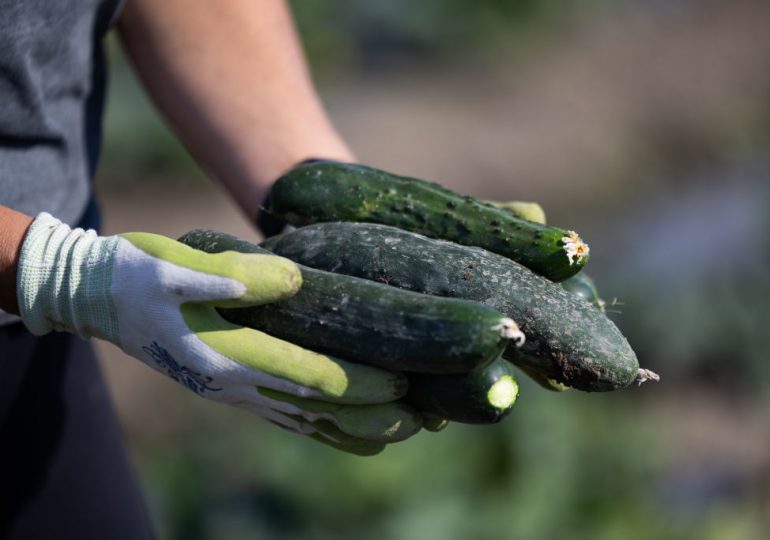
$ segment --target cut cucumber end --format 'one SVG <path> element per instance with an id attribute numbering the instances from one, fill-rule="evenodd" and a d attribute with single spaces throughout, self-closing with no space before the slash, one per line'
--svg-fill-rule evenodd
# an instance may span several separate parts
<path id="1" fill-rule="evenodd" d="M 518 383 L 509 374 L 502 377 L 491 386 L 487 394 L 488 402 L 493 406 L 499 409 L 503 410 L 507 409 L 513 405 L 518 397 L 519 389 Z"/>
<path id="2" fill-rule="evenodd" d="M 660 376 L 656 373 L 650 370 L 641 368 L 638 371 L 635 381 L 639 387 L 645 382 L 649 380 L 651 381 L 658 382 L 660 381 Z"/>

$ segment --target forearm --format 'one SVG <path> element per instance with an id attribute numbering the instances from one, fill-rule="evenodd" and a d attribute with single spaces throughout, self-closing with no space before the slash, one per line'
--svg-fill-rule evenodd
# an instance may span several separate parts
<path id="1" fill-rule="evenodd" d="M 18 313 L 18 309 L 16 293 L 16 281 L 19 252 L 26 232 L 33 218 L 4 206 L 0 205 L 0 309 L 13 313 Z"/>
<path id="2" fill-rule="evenodd" d="M 213 176 L 222 181 L 248 216 L 254 217 L 271 181 L 294 164 L 309 157 L 323 157 L 349 161 L 353 159 L 350 151 L 332 127 L 314 90 L 287 6 L 283 0 L 230 0 L 220 3 L 185 0 L 129 0 L 119 22 L 120 33 L 125 46 L 149 92 L 195 157 Z"/>

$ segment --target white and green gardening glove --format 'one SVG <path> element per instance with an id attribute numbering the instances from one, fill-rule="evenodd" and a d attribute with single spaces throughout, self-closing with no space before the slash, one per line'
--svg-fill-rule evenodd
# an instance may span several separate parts
<path id="1" fill-rule="evenodd" d="M 506 201 L 504 202 L 491 200 L 486 202 L 495 206 L 509 211 L 517 216 L 537 223 L 544 224 L 546 223 L 545 213 L 541 205 L 535 202 L 513 201 Z"/>
<path id="2" fill-rule="evenodd" d="M 386 443 L 404 439 L 420 430 L 421 418 L 408 406 L 393 402 L 404 395 L 408 386 L 404 375 L 353 363 L 311 352 L 258 331 L 233 325 L 220 317 L 215 307 L 242 307 L 269 303 L 291 296 L 301 287 L 301 275 L 295 263 L 277 256 L 229 252 L 207 254 L 163 236 L 139 232 L 100 238 L 94 231 L 74 230 L 44 212 L 34 220 L 24 240 L 18 270 L 18 303 L 23 322 L 35 336 L 55 330 L 108 340 L 126 352 L 205 398 L 242 407 L 289 430 L 305 434 L 343 450 L 364 454 L 378 453 Z"/>

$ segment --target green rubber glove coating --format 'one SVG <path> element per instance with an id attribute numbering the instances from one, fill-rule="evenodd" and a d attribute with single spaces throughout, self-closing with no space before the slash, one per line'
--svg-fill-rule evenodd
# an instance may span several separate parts
<path id="1" fill-rule="evenodd" d="M 547 222 L 543 208 L 539 204 L 534 202 L 512 201 L 503 202 L 495 201 L 485 201 L 494 206 L 508 210 L 517 216 L 537 223 L 544 224 Z"/>
<path id="2" fill-rule="evenodd" d="M 235 325 L 226 321 L 210 306 L 191 303 L 182 306 L 181 311 L 187 326 L 206 344 L 221 354 L 245 366 L 298 384 L 318 391 L 317 399 L 344 404 L 366 404 L 390 402 L 405 395 L 409 384 L 403 374 L 353 363 L 316 353 L 256 330 Z"/>
<path id="3" fill-rule="evenodd" d="M 336 421 L 336 426 L 347 435 L 369 441 L 386 443 L 402 441 L 417 433 L 422 428 L 422 418 L 413 408 L 401 402 L 373 405 L 350 406 L 305 399 L 270 389 L 259 388 L 258 391 L 269 398 L 296 406 L 307 412 L 323 414 L 333 417 Z"/>
<path id="4" fill-rule="evenodd" d="M 239 281 L 246 287 L 246 291 L 240 299 L 224 299 L 211 302 L 220 307 L 234 307 L 265 304 L 290 297 L 298 291 L 302 283 L 302 276 L 296 264 L 286 258 L 268 255 L 239 253 L 230 251 L 214 254 L 205 253 L 163 236 L 147 233 L 126 233 L 121 236 L 149 255 L 188 269 L 232 279 Z"/>

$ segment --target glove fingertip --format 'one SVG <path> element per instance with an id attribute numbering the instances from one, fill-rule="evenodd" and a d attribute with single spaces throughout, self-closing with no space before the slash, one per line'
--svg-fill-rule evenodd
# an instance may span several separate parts
<path id="1" fill-rule="evenodd" d="M 258 305 L 278 301 L 292 296 L 298 292 L 302 285 L 302 275 L 298 266 L 289 259 L 273 255 L 259 254 L 244 254 L 232 252 L 226 252 L 220 255 L 232 257 L 231 270 L 233 277 L 245 285 L 246 291 L 241 297 L 233 301 L 233 306 L 239 306 Z"/>
<path id="2" fill-rule="evenodd" d="M 348 436 L 373 442 L 384 443 L 400 442 L 409 438 L 419 432 L 423 424 L 423 418 L 413 407 L 404 402 L 398 402 L 375 405 L 353 406 L 345 407 L 338 412 L 336 422 L 338 429 Z"/>
<path id="3" fill-rule="evenodd" d="M 423 427 L 426 431 L 435 432 L 439 432 L 445 429 L 449 425 L 449 421 L 446 419 L 437 417 L 429 416 L 424 416 L 423 421 Z"/>
<path id="4" fill-rule="evenodd" d="M 385 448 L 387 444 L 363 440 L 356 440 L 334 441 L 318 433 L 309 434 L 309 437 L 318 442 L 338 450 L 361 457 L 368 457 L 380 454 Z"/>

